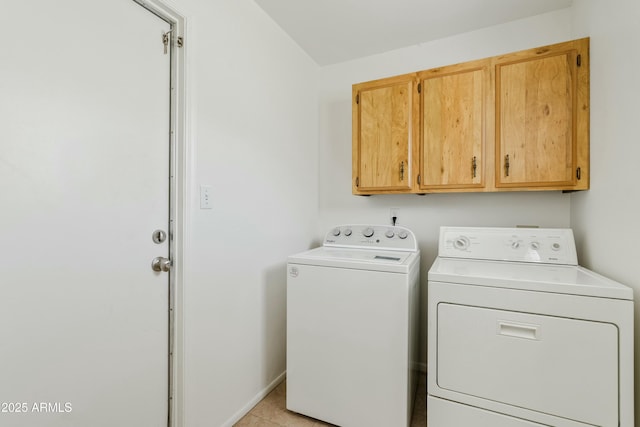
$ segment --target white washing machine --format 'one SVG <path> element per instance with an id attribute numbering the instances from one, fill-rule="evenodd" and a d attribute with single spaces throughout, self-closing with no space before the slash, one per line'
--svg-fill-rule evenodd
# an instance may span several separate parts
<path id="1" fill-rule="evenodd" d="M 410 230 L 398 226 L 344 225 L 332 229 L 325 237 L 323 246 L 289 257 L 287 268 L 287 409 L 343 427 L 405 427 L 410 424 L 415 390 L 418 349 L 418 332 L 419 252 L 415 236 Z"/>
<path id="2" fill-rule="evenodd" d="M 587 427 L 633 427 L 633 305 L 631 289 L 577 265 L 574 237 L 569 229 L 479 228 L 441 227 L 438 257 L 429 271 L 428 284 L 428 379 L 427 418 L 429 427 L 519 427 L 524 426 Z"/>

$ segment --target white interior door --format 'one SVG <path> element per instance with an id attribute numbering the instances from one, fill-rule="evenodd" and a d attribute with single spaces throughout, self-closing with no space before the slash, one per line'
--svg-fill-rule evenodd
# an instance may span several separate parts
<path id="1" fill-rule="evenodd" d="M 151 240 L 154 229 L 167 230 L 169 219 L 169 180 L 170 56 L 163 53 L 162 36 L 171 26 L 130 0 L 38 0 L 26 2 L 3 2 L 0 25 L 5 35 L 0 70 L 0 364 L 0 426 L 23 426 L 80 427 L 121 426 L 152 427 L 167 426 L 168 376 L 168 274 L 151 271 L 151 260 L 158 256 L 169 257 L 169 240 L 157 245 Z"/>

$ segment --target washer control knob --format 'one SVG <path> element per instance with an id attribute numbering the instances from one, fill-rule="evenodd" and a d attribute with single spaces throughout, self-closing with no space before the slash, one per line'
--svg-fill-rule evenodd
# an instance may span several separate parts
<path id="1" fill-rule="evenodd" d="M 353 231 L 349 228 L 346 228 L 343 232 L 344 235 L 348 237 L 349 236 L 351 236 L 352 232 Z"/>
<path id="2" fill-rule="evenodd" d="M 369 227 L 366 227 L 362 232 L 363 236 L 368 238 L 373 236 L 374 232 L 373 228 Z"/>
<path id="3" fill-rule="evenodd" d="M 459 250 L 465 250 L 469 247 L 470 243 L 468 237 L 464 236 L 460 236 L 454 240 L 454 247 Z"/>
<path id="4" fill-rule="evenodd" d="M 535 241 L 533 242 L 531 242 L 530 247 L 534 250 L 538 250 L 540 247 L 540 243 Z"/>
<path id="5" fill-rule="evenodd" d="M 514 249 L 518 249 L 520 246 L 520 242 L 516 241 L 514 241 L 513 243 L 512 241 L 511 247 Z"/>
<path id="6" fill-rule="evenodd" d="M 402 230 L 398 233 L 398 237 L 401 239 L 406 239 L 408 236 L 407 232 Z"/>
<path id="7" fill-rule="evenodd" d="M 557 251 L 559 251 L 561 247 L 562 246 L 558 243 L 553 243 L 551 247 L 552 247 L 552 250 Z"/>
<path id="8" fill-rule="evenodd" d="M 386 231 L 385 236 L 388 238 L 390 238 L 394 237 L 395 234 L 393 230 L 392 231 L 391 229 Z"/>
<path id="9" fill-rule="evenodd" d="M 332 231 L 333 236 L 339 236 L 341 232 L 339 228 L 335 227 Z"/>

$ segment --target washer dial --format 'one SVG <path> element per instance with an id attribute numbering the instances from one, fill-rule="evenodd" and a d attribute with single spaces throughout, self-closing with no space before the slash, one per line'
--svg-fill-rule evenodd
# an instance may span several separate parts
<path id="1" fill-rule="evenodd" d="M 466 250 L 470 245 L 470 241 L 468 237 L 464 236 L 459 236 L 454 240 L 453 244 L 455 249 L 462 250 Z"/>
<path id="2" fill-rule="evenodd" d="M 366 228 L 362 231 L 363 236 L 368 238 L 373 236 L 374 232 L 374 229 L 370 227 Z"/>

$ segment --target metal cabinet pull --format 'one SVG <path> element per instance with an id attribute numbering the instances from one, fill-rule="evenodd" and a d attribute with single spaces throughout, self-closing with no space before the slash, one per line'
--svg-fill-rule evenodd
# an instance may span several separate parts
<path id="1" fill-rule="evenodd" d="M 510 161 L 508 153 L 505 157 L 505 166 L 504 164 L 505 172 L 505 176 L 508 177 L 509 175 L 509 173 Z"/>
<path id="2" fill-rule="evenodd" d="M 402 161 L 400 165 L 400 180 L 403 181 L 404 179 L 404 161 Z"/>
<path id="3" fill-rule="evenodd" d="M 472 177 L 475 178 L 476 176 L 477 165 L 477 161 L 476 156 L 473 156 L 472 161 Z"/>

